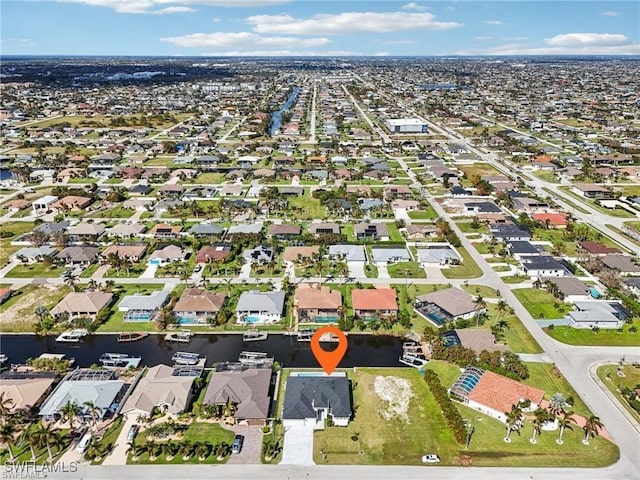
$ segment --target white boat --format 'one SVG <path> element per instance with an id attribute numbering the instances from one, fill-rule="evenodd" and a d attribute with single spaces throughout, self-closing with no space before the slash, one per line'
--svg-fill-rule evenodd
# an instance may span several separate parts
<path id="1" fill-rule="evenodd" d="M 104 353 L 99 360 L 103 366 L 108 367 L 118 367 L 127 368 L 131 367 L 136 368 L 140 363 L 142 357 L 133 357 L 128 354 L 116 353 Z"/>
<path id="2" fill-rule="evenodd" d="M 0 354 L 0 365 L 4 364 L 7 360 L 8 359 L 7 355 L 3 354 Z"/>
<path id="3" fill-rule="evenodd" d="M 88 330 L 84 329 L 71 329 L 73 330 L 68 330 L 60 334 L 56 339 L 57 342 L 68 343 L 79 343 L 84 336 L 88 335 Z"/>
<path id="4" fill-rule="evenodd" d="M 311 329 L 302 329 L 298 331 L 297 336 L 297 341 L 300 342 L 310 342 L 312 337 L 315 332 L 315 330 Z"/>
<path id="5" fill-rule="evenodd" d="M 265 366 L 270 367 L 273 365 L 274 359 L 273 357 L 268 357 L 266 353 L 258 352 L 252 352 L 242 351 L 239 357 L 239 361 L 242 365 L 246 366 L 255 367 Z"/>
<path id="6" fill-rule="evenodd" d="M 194 333 L 189 330 L 182 330 L 178 332 L 170 332 L 165 335 L 165 341 L 175 342 L 182 343 L 189 343 Z"/>
<path id="7" fill-rule="evenodd" d="M 172 361 L 177 365 L 197 365 L 200 359 L 200 355 L 196 353 L 184 352 L 176 352 L 172 357 Z"/>
<path id="8" fill-rule="evenodd" d="M 266 332 L 261 332 L 255 329 L 251 329 L 244 332 L 243 333 L 243 342 L 247 342 L 256 341 L 266 340 L 268 337 L 268 333 Z"/>

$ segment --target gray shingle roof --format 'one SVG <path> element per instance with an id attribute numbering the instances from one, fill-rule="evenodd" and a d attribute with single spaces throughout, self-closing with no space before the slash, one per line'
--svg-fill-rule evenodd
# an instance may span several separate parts
<path id="1" fill-rule="evenodd" d="M 347 377 L 294 377 L 290 376 L 287 381 L 283 414 L 283 419 L 295 419 L 316 418 L 316 413 L 313 407 L 320 408 L 330 407 L 333 417 L 350 417 L 352 413 L 349 381 Z"/>

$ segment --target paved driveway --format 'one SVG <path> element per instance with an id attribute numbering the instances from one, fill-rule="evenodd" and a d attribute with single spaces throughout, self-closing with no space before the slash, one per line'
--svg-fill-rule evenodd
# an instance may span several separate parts
<path id="1" fill-rule="evenodd" d="M 233 432 L 244 436 L 244 440 L 242 449 L 240 453 L 231 455 L 227 464 L 261 464 L 262 432 L 262 428 L 258 426 L 237 425 L 232 427 Z"/>
<path id="2" fill-rule="evenodd" d="M 348 261 L 347 263 L 349 272 L 349 276 L 355 278 L 365 278 L 366 276 L 364 269 L 365 262 L 357 261 Z"/>
<path id="3" fill-rule="evenodd" d="M 114 448 L 111 454 L 106 457 L 103 463 L 105 465 L 126 465 L 128 445 L 127 436 L 130 427 L 137 422 L 137 416 L 129 416 L 125 417 L 125 421 L 121 430 L 114 444 Z"/>
<path id="4" fill-rule="evenodd" d="M 283 449 L 283 454 L 281 464 L 294 465 L 315 465 L 313 458 L 313 425 L 305 426 L 292 426 L 286 427 L 285 431 Z"/>

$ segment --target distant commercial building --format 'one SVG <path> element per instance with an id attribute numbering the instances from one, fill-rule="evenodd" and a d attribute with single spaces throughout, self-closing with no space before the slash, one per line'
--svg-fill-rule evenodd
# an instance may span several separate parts
<path id="1" fill-rule="evenodd" d="M 423 121 L 417 118 L 401 118 L 397 119 L 386 119 L 385 124 L 390 133 L 427 133 L 428 129 L 427 124 Z"/>

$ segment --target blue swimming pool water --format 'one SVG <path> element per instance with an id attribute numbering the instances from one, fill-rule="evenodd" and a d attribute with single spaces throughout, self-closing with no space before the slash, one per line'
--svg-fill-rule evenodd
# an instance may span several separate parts
<path id="1" fill-rule="evenodd" d="M 600 298 L 601 296 L 597 289 L 592 287 L 591 289 L 590 287 L 590 293 L 593 298 Z"/>

